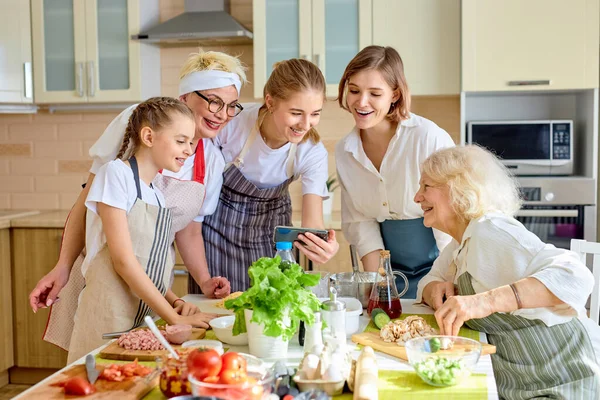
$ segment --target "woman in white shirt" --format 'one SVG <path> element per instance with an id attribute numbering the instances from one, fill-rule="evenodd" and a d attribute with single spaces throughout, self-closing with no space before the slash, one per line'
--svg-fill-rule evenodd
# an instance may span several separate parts
<path id="1" fill-rule="evenodd" d="M 453 239 L 435 262 L 431 270 L 419 283 L 417 298 L 436 309 L 435 316 L 442 334 L 456 335 L 463 323 L 473 329 L 485 332 L 490 343 L 496 345 L 497 352 L 492 359 L 500 397 L 508 399 L 550 398 L 573 399 L 596 399 L 600 390 L 599 342 L 600 328 L 586 316 L 585 304 L 594 284 L 593 275 L 573 252 L 544 243 L 513 217 L 521 205 L 517 185 L 501 162 L 488 151 L 476 146 L 446 148 L 433 154 L 422 164 L 420 188 L 414 199 L 424 211 L 424 224 L 449 234 Z"/>
<path id="2" fill-rule="evenodd" d="M 340 82 L 338 99 L 340 106 L 352 114 L 356 127 L 336 145 L 336 165 L 342 193 L 342 229 L 347 240 L 356 246 L 365 271 L 376 271 L 379 265 L 379 249 L 390 249 L 393 268 L 404 273 L 409 281 L 409 288 L 403 297 L 415 298 L 417 281 L 427 273 L 438 254 L 450 240 L 449 236 L 422 225 L 423 212 L 411 199 L 418 188 L 420 163 L 436 150 L 454 145 L 450 136 L 433 122 L 410 112 L 410 95 L 400 55 L 392 47 L 368 46 L 357 54 L 348 64 Z M 398 282 L 398 290 L 403 289 L 406 284 Z"/>
<path id="3" fill-rule="evenodd" d="M 168 207 L 175 208 L 174 225 L 178 247 L 184 262 L 192 277 L 189 282 L 199 281 L 207 297 L 226 297 L 229 293 L 229 283 L 226 278 L 210 276 L 207 268 L 202 235 L 202 223 L 204 216 L 211 214 L 216 207 L 221 186 L 224 162 L 221 154 L 211 140 L 243 109 L 238 101 L 242 84 L 246 81 L 245 68 L 238 59 L 224 53 L 208 51 L 190 55 L 181 69 L 179 91 L 181 100 L 192 109 L 196 117 L 195 155 L 187 159 L 185 164 L 178 173 L 163 170 L 163 175 L 178 178 L 170 180 L 159 178 L 156 183 L 164 191 Z M 50 306 L 67 283 L 72 267 L 84 247 L 85 233 L 85 200 L 95 175 L 101 166 L 115 159 L 122 143 L 128 121 L 135 104 L 117 116 L 90 150 L 93 161 L 88 181 L 72 209 L 66 222 L 59 260 L 53 270 L 40 280 L 29 296 L 30 304 L 34 311 Z M 194 311 L 195 307 L 182 301 L 171 292 L 167 297 L 170 302 L 178 306 L 184 314 Z M 184 209 L 179 206 L 181 196 L 197 196 L 192 206 Z M 202 193 L 198 196 L 197 186 L 203 186 Z"/>
<path id="4" fill-rule="evenodd" d="M 328 174 L 327 153 L 314 127 L 318 124 L 325 97 L 325 80 L 318 67 L 306 60 L 290 59 L 276 64 L 264 88 L 264 104 L 244 105 L 244 111 L 218 135 L 217 142 L 227 163 L 220 199 L 215 213 L 205 219 L 203 227 L 207 260 L 211 274 L 225 276 L 230 280 L 232 291 L 243 291 L 249 286 L 248 267 L 260 257 L 272 257 L 275 253 L 273 240 L 274 228 L 279 225 L 290 226 L 292 210 L 288 187 L 293 180 L 301 179 L 303 196 L 302 205 L 302 227 L 323 228 L 322 199 L 327 196 L 326 183 Z M 334 231 L 330 229 L 328 240 L 323 240 L 310 233 L 300 236 L 303 244 L 297 241 L 294 245 L 310 259 L 323 264 L 336 253 L 339 247 Z"/>

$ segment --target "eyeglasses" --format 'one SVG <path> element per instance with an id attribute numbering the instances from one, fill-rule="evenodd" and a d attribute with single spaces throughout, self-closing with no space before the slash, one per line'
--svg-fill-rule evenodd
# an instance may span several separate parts
<path id="1" fill-rule="evenodd" d="M 208 105 L 208 109 L 211 113 L 215 114 L 222 110 L 227 105 L 227 109 L 226 111 L 228 116 L 233 117 L 237 116 L 243 109 L 242 105 L 236 101 L 232 103 L 226 105 L 222 99 L 217 96 L 211 97 L 213 98 L 208 98 L 198 91 L 193 92 L 206 101 L 207 101 Z"/>

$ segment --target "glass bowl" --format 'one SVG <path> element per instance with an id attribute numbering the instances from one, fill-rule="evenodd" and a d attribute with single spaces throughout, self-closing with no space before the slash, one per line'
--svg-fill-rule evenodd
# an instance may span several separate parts
<path id="1" fill-rule="evenodd" d="M 454 386 L 470 375 L 478 361 L 482 350 L 482 345 L 478 341 L 456 336 L 438 336 L 415 337 L 406 342 L 405 346 L 409 362 L 421 379 L 429 385 L 441 387 Z M 445 343 L 452 343 L 452 347 L 447 349 L 443 348 Z"/>
<path id="2" fill-rule="evenodd" d="M 256 372 L 256 371 L 249 369 L 247 375 L 254 380 L 239 384 L 226 384 L 205 382 L 198 380 L 191 374 L 188 377 L 191 384 L 192 394 L 196 396 L 213 396 L 219 398 L 230 400 L 261 400 L 268 399 L 273 391 L 275 381 L 273 372 L 269 370 L 263 373 Z"/>

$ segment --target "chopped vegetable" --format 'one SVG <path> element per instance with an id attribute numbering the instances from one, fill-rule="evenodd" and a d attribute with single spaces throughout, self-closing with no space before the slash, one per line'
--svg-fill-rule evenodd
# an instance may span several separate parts
<path id="1" fill-rule="evenodd" d="M 147 375 L 151 373 L 152 369 L 148 367 L 138 364 L 137 358 L 135 361 L 130 363 L 124 364 L 112 364 L 105 368 L 100 374 L 98 379 L 117 382 L 123 381 L 127 379 L 132 379 L 138 376 L 142 377 Z"/>
<path id="2" fill-rule="evenodd" d="M 372 314 L 373 316 L 374 314 L 373 320 L 374 324 L 380 329 L 382 328 L 386 325 L 391 321 L 390 317 L 384 312 L 380 312 L 382 313 Z"/>
<path id="3" fill-rule="evenodd" d="M 454 360 L 442 357 L 430 357 L 423 361 L 415 363 L 413 366 L 420 377 L 427 383 L 436 386 L 449 386 L 456 385 L 464 375 L 470 374 L 462 359 Z"/>
<path id="4" fill-rule="evenodd" d="M 429 340 L 429 349 L 431 353 L 435 353 L 440 350 L 441 346 L 441 343 L 439 338 L 433 338 Z"/>

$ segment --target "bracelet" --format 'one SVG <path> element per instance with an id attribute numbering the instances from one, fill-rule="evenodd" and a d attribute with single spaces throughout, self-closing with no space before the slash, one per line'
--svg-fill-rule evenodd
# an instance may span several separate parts
<path id="1" fill-rule="evenodd" d="M 509 285 L 513 292 L 515 296 L 518 308 L 518 309 L 522 309 L 523 308 L 521 300 L 517 290 L 514 284 L 511 284 Z"/>
<path id="2" fill-rule="evenodd" d="M 182 299 L 180 298 L 178 298 L 174 300 L 172 304 L 172 307 L 175 308 L 175 303 L 178 301 L 186 302 Z"/>

